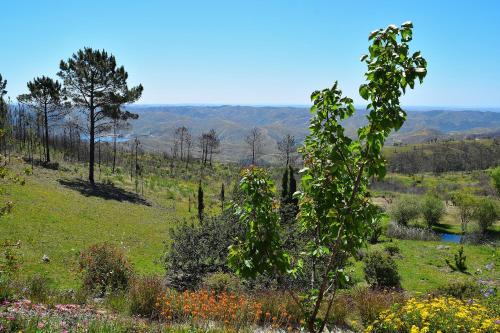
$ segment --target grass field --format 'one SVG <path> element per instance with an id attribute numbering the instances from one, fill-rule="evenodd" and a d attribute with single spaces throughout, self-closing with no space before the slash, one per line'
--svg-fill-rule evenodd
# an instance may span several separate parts
<path id="1" fill-rule="evenodd" d="M 14 184 L 3 186 L 4 192 L 1 196 L 2 201 L 10 200 L 14 202 L 14 210 L 0 220 L 0 240 L 20 241 L 21 267 L 20 274 L 23 279 L 37 272 L 49 277 L 57 288 L 73 288 L 79 285 L 77 262 L 79 251 L 94 243 L 108 241 L 118 245 L 123 248 L 127 256 L 139 273 L 162 273 L 161 259 L 164 249 L 164 242 L 168 241 L 169 229 L 182 221 L 196 221 L 196 192 L 198 184 L 195 179 L 187 180 L 166 178 L 154 180 L 154 185 L 143 190 L 145 201 L 131 192 L 133 185 L 125 180 L 112 194 L 91 193 L 86 182 L 80 179 L 82 169 L 72 167 L 72 171 L 58 171 L 36 168 L 33 174 L 25 177 L 26 185 Z M 220 189 L 220 172 L 215 172 L 211 175 L 206 175 L 203 182 L 206 210 L 208 214 L 221 210 L 218 196 Z M 25 166 L 20 164 L 13 164 L 14 172 L 22 173 Z M 50 263 L 43 263 L 42 258 L 46 254 L 50 259 Z M 191 196 L 191 212 L 189 212 L 189 196 Z M 231 184 L 226 184 L 229 191 Z"/>
<path id="2" fill-rule="evenodd" d="M 164 174 L 146 178 L 143 196 L 137 196 L 133 193 L 134 185 L 126 175 L 111 176 L 106 171 L 101 174 L 102 179 L 107 178 L 117 185 L 113 188 L 104 188 L 102 193 L 93 193 L 81 178 L 86 174 L 84 166 L 72 165 L 60 171 L 35 168 L 34 174 L 26 176 L 26 185 L 13 184 L 5 185 L 1 200 L 12 200 L 15 206 L 12 212 L 0 220 L 0 240 L 21 241 L 22 264 L 19 277 L 26 278 L 36 273 L 40 273 L 50 278 L 54 287 L 61 289 L 76 288 L 80 282 L 77 261 L 79 251 L 94 243 L 108 241 L 118 245 L 123 248 L 138 273 L 163 273 L 162 258 L 164 242 L 168 240 L 170 229 L 182 221 L 196 221 L 196 194 L 199 177 L 199 169 L 174 168 L 176 175 L 169 173 L 167 167 Z M 393 240 L 401 249 L 397 261 L 404 289 L 415 292 L 425 292 L 454 281 L 482 278 L 495 285 L 500 284 L 500 260 L 497 246 L 479 246 L 469 245 L 464 247 L 470 274 L 452 272 L 445 263 L 446 258 L 452 258 L 460 245 L 451 243 Z M 221 181 L 226 184 L 226 198 L 229 198 L 237 176 L 237 170 L 234 166 L 218 165 L 212 170 L 204 172 L 203 181 L 207 214 L 215 214 L 220 211 L 219 195 Z M 456 212 L 453 207 L 448 207 L 446 216 L 438 231 L 456 233 L 460 231 Z M 356 280 L 363 281 L 362 264 L 358 262 L 354 265 Z M 26 165 L 17 162 L 12 165 L 14 172 L 22 172 Z M 383 239 L 382 243 L 372 246 L 382 248 L 390 243 L 388 239 Z M 49 264 L 41 261 L 45 254 L 50 258 Z M 490 262 L 494 264 L 492 269 L 485 268 Z M 493 228 L 500 230 L 498 223 Z M 427 182 L 434 182 L 429 176 Z"/>
<path id="3" fill-rule="evenodd" d="M 395 257 L 403 288 L 408 291 L 415 292 L 424 293 L 449 284 L 454 282 L 465 281 L 469 281 L 473 282 L 480 278 L 485 279 L 490 285 L 500 286 L 498 267 L 500 266 L 500 256 L 497 248 L 492 246 L 464 245 L 464 252 L 467 257 L 468 273 L 453 272 L 446 264 L 445 259 L 449 259 L 453 263 L 453 256 L 457 252 L 461 245 L 452 243 L 425 241 L 399 240 L 394 240 L 390 243 L 387 239 L 378 244 L 370 246 L 370 250 L 377 249 L 383 249 L 387 244 L 396 245 L 400 248 L 400 253 Z M 361 262 L 356 262 L 354 266 L 354 275 L 357 281 L 363 281 L 363 267 Z M 493 263 L 493 269 L 486 268 L 486 265 Z"/>

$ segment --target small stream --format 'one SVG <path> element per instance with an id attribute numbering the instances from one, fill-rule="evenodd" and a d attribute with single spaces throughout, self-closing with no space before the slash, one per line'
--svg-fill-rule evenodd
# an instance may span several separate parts
<path id="1" fill-rule="evenodd" d="M 456 243 L 460 243 L 462 237 L 461 235 L 445 233 L 442 233 L 441 236 L 441 241 L 446 242 Z"/>

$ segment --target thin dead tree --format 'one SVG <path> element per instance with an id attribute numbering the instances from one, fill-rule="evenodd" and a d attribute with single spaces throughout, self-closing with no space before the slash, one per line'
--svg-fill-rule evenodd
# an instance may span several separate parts
<path id="1" fill-rule="evenodd" d="M 296 151 L 296 144 L 294 136 L 289 134 L 285 134 L 282 138 L 277 144 L 281 157 L 285 162 L 285 167 L 287 167 L 291 164 L 293 155 Z"/>
<path id="2" fill-rule="evenodd" d="M 252 165 L 255 165 L 257 159 L 261 152 L 263 143 L 263 136 L 262 132 L 259 128 L 255 127 L 250 131 L 250 132 L 245 139 L 245 141 L 249 147 L 250 148 L 251 154 Z"/>

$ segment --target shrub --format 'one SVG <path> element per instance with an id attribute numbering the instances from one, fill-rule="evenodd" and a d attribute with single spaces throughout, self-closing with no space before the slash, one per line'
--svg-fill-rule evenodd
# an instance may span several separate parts
<path id="1" fill-rule="evenodd" d="M 391 256 L 393 256 L 400 253 L 400 248 L 395 244 L 389 244 L 384 247 L 384 251 L 385 251 Z"/>
<path id="2" fill-rule="evenodd" d="M 217 272 L 206 275 L 203 279 L 202 287 L 210 291 L 213 291 L 217 293 L 225 292 L 236 293 L 242 290 L 242 284 L 240 280 L 236 275 L 229 273 L 220 272 Z"/>
<path id="3" fill-rule="evenodd" d="M 37 302 L 45 302 L 50 293 L 50 286 L 49 288 L 50 281 L 48 278 L 38 273 L 37 273 L 31 277 L 26 281 L 25 288 L 26 296 L 31 300 Z"/>
<path id="4" fill-rule="evenodd" d="M 411 221 L 418 218 L 420 215 L 420 208 L 417 199 L 413 196 L 402 196 L 392 204 L 389 210 L 389 214 L 393 221 L 397 222 L 397 223 L 405 226 Z"/>
<path id="5" fill-rule="evenodd" d="M 19 242 L 15 243 L 9 240 L 5 240 L 0 243 L 0 303 L 4 301 L 13 298 L 14 292 L 13 282 L 20 267 L 20 257 L 19 250 L 20 244 Z M 3 215 L 3 206 L 0 210 L 0 216 Z"/>
<path id="6" fill-rule="evenodd" d="M 119 182 L 123 184 L 125 183 L 125 178 L 123 174 L 119 173 L 118 172 L 115 176 L 115 179 Z"/>
<path id="7" fill-rule="evenodd" d="M 390 307 L 404 302 L 405 297 L 403 293 L 397 291 L 377 290 L 366 288 L 362 288 L 356 289 L 352 292 L 352 297 L 355 308 L 359 314 L 363 323 L 366 325 L 374 321 L 382 311 L 389 309 Z"/>
<path id="8" fill-rule="evenodd" d="M 462 190 L 454 192 L 451 197 L 453 203 L 458 209 L 461 225 L 462 233 L 466 234 L 468 224 L 473 217 L 477 199 L 471 192 L 470 190 L 462 189 Z"/>
<path id="9" fill-rule="evenodd" d="M 492 226 L 492 225 L 498 218 L 498 209 L 495 201 L 486 198 L 481 198 L 478 202 L 474 214 L 475 219 L 477 222 L 479 230 L 482 234 L 485 234 L 488 228 Z"/>
<path id="10" fill-rule="evenodd" d="M 0 303 L 5 302 L 3 301 L 9 300 L 13 298 L 13 292 L 12 287 L 10 281 L 6 276 L 0 275 Z"/>
<path id="11" fill-rule="evenodd" d="M 439 287 L 433 294 L 437 296 L 449 296 L 463 300 L 467 300 L 480 297 L 482 296 L 482 292 L 480 286 L 476 283 L 468 281 L 458 281 Z"/>
<path id="12" fill-rule="evenodd" d="M 397 270 L 397 266 L 394 260 L 384 252 L 378 251 L 375 251 L 368 253 L 364 260 L 365 265 L 364 269 L 365 279 L 372 288 L 380 289 L 378 288 L 398 288 L 400 285 L 400 277 Z"/>
<path id="13" fill-rule="evenodd" d="M 486 307 L 480 305 L 473 301 L 466 302 L 450 297 L 439 297 L 422 300 L 414 298 L 410 299 L 406 304 L 396 306 L 392 309 L 382 312 L 377 320 L 372 325 L 368 326 L 366 332 L 388 333 L 397 332 L 403 333 L 424 332 L 478 332 L 489 333 L 498 332 L 500 325 L 490 313 Z"/>
<path id="14" fill-rule="evenodd" d="M 211 273 L 220 272 L 229 272 L 227 265 L 228 248 L 236 237 L 242 235 L 243 226 L 232 215 L 231 210 L 227 210 L 220 216 L 216 218 L 205 218 L 202 224 L 197 225 L 186 223 L 182 224 L 171 232 L 171 244 L 166 247 L 165 258 L 164 264 L 167 272 L 167 281 L 169 285 L 179 290 L 192 289 L 199 287 L 204 276 Z"/>
<path id="15" fill-rule="evenodd" d="M 4 240 L 0 245 L 0 278 L 3 277 L 8 278 L 13 276 L 17 273 L 19 269 L 21 264 L 20 259 L 20 252 L 19 254 L 20 243 L 18 242 L 14 243 L 14 242 L 8 240 Z M 3 213 L 3 206 L 0 210 L 0 217 Z"/>
<path id="16" fill-rule="evenodd" d="M 491 173 L 491 177 L 493 185 L 498 195 L 500 196 L 500 166 L 498 166 L 492 170 Z"/>
<path id="17" fill-rule="evenodd" d="M 467 270 L 466 261 L 466 256 L 464 255 L 463 246 L 458 250 L 458 253 L 454 255 L 454 264 L 449 261 L 448 259 L 445 259 L 445 261 L 450 268 L 454 271 L 457 271 L 464 272 Z"/>
<path id="18" fill-rule="evenodd" d="M 132 269 L 125 257 L 123 251 L 107 243 L 91 245 L 87 250 L 80 253 L 79 264 L 80 269 L 83 273 L 83 284 L 86 289 L 99 292 L 101 296 L 108 290 L 113 291 L 122 290 L 128 287 L 129 280 L 132 274 Z"/>
<path id="19" fill-rule="evenodd" d="M 430 230 L 422 228 L 406 226 L 391 222 L 388 226 L 386 233 L 387 237 L 406 240 L 413 240 L 434 241 L 441 240 L 438 234 Z"/>
<path id="20" fill-rule="evenodd" d="M 443 204 L 442 200 L 437 197 L 433 195 L 426 195 L 422 203 L 421 208 L 423 217 L 426 222 L 429 229 L 438 224 L 444 214 L 445 210 L 444 204 Z"/>
<path id="21" fill-rule="evenodd" d="M 102 183 L 102 184 L 107 186 L 114 187 L 114 183 L 111 177 L 107 176 L 103 178 Z"/>
<path id="22" fill-rule="evenodd" d="M 148 276 L 144 277 L 138 277 L 133 279 L 129 289 L 128 296 L 130 313 L 132 314 L 151 319 L 155 319 L 158 317 L 159 313 L 157 306 L 158 299 L 161 297 L 165 290 L 165 284 L 163 279 L 155 276 Z"/>
<path id="23" fill-rule="evenodd" d="M 372 222 L 371 227 L 369 233 L 369 240 L 370 244 L 374 244 L 378 243 L 379 238 L 382 234 L 383 232 L 383 228 L 380 219 L 376 219 Z"/>

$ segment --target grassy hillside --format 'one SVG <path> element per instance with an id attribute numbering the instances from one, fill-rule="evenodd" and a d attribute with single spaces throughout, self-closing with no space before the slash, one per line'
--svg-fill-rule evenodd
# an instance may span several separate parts
<path id="1" fill-rule="evenodd" d="M 92 191 L 88 184 L 79 177 L 85 172 L 82 167 L 73 166 L 71 171 L 54 171 L 35 167 L 34 175 L 26 176 L 26 185 L 14 184 L 4 186 L 4 192 L 1 196 L 2 201 L 10 200 L 14 202 L 14 210 L 0 220 L 0 240 L 21 241 L 20 252 L 22 256 L 21 277 L 27 277 L 37 272 L 44 274 L 53 280 L 54 285 L 63 288 L 77 287 L 78 283 L 77 259 L 79 251 L 94 243 L 108 241 L 123 247 L 127 255 L 139 273 L 157 273 L 162 272 L 161 258 L 164 248 L 163 242 L 168 240 L 169 229 L 181 221 L 196 221 L 195 193 L 198 184 L 195 176 L 190 180 L 184 180 L 180 177 L 174 180 L 168 177 L 157 179 L 152 178 L 144 190 L 144 196 L 137 196 L 132 192 L 133 186 L 126 180 L 119 182 L 116 178 L 117 187 L 105 187 L 98 191 Z M 207 213 L 219 210 L 218 192 L 220 187 L 220 172 L 215 172 L 204 177 L 205 201 Z M 13 170 L 20 173 L 24 168 L 24 164 L 14 163 Z M 50 263 L 43 263 L 42 258 L 46 254 L 50 259 Z M 189 195 L 192 201 L 191 213 L 189 211 Z M 226 184 L 229 191 L 231 184 Z"/>
<path id="2" fill-rule="evenodd" d="M 79 251 L 94 243 L 108 241 L 121 246 L 139 273 L 163 273 L 161 258 L 164 248 L 163 242 L 168 241 L 168 230 L 182 221 L 196 221 L 195 195 L 197 188 L 200 170 L 196 168 L 186 170 L 175 166 L 173 175 L 165 168 L 163 176 L 153 176 L 145 178 L 144 195 L 133 194 L 134 185 L 125 175 L 105 176 L 106 171 L 101 173 L 101 178 L 115 183 L 116 187 L 100 185 L 99 190 L 91 191 L 82 177 L 86 173 L 83 166 L 73 165 L 58 171 L 36 168 L 33 175 L 27 176 L 25 186 L 17 184 L 3 186 L 5 190 L 1 197 L 2 201 L 12 200 L 15 204 L 13 212 L 1 219 L 0 226 L 1 239 L 20 240 L 22 259 L 21 278 L 26 278 L 38 272 L 51 278 L 54 286 L 61 289 L 79 287 L 77 260 Z M 436 242 L 385 240 L 374 247 L 381 247 L 396 243 L 402 250 L 397 260 L 404 288 L 410 291 L 424 292 L 453 281 L 472 279 L 472 275 L 451 272 L 444 262 L 445 258 L 451 258 L 458 248 L 457 244 Z M 219 193 L 222 180 L 226 183 L 226 195 L 228 199 L 237 174 L 236 168 L 229 165 L 217 165 L 213 170 L 204 173 L 203 180 L 207 213 L 213 215 L 220 211 Z M 470 272 L 481 271 L 481 278 L 498 283 L 498 271 L 485 269 L 485 265 L 493 262 L 496 268 L 500 265 L 498 249 L 492 246 L 467 245 L 464 250 L 469 259 Z M 447 232 L 458 232 L 459 228 L 456 213 L 452 208 L 448 208 L 447 214 L 440 228 Z M 358 261 L 354 266 L 359 282 L 363 281 L 362 264 Z M 12 166 L 15 172 L 22 172 L 26 166 L 16 161 Z M 423 184 L 429 186 L 438 180 L 427 175 Z M 411 177 L 392 175 L 407 184 L 412 181 Z M 41 261 L 45 254 L 50 258 L 49 264 Z M 446 179 L 456 180 L 459 175 L 447 175 Z M 192 204 L 189 212 L 189 196 Z M 377 199 L 382 205 L 384 200 Z M 494 229 L 500 229 L 498 223 Z"/>
<path id="3" fill-rule="evenodd" d="M 385 239 L 379 244 L 370 246 L 370 250 L 377 249 L 382 249 L 389 245 L 395 245 L 400 248 L 400 252 L 395 258 L 401 278 L 402 287 L 407 291 L 419 293 L 424 293 L 455 282 L 464 281 L 474 281 L 478 278 L 482 278 L 488 283 L 499 287 L 498 272 L 495 268 L 491 269 L 487 269 L 485 265 L 493 263 L 493 267 L 500 267 L 500 254 L 497 248 L 492 246 L 464 245 L 464 252 L 467 257 L 468 273 L 452 272 L 450 268 L 446 265 L 445 259 L 453 261 L 453 257 L 460 247 L 460 244 L 428 241 L 398 240 L 391 240 Z M 354 266 L 355 276 L 358 281 L 363 281 L 363 266 L 361 262 L 356 262 Z"/>

